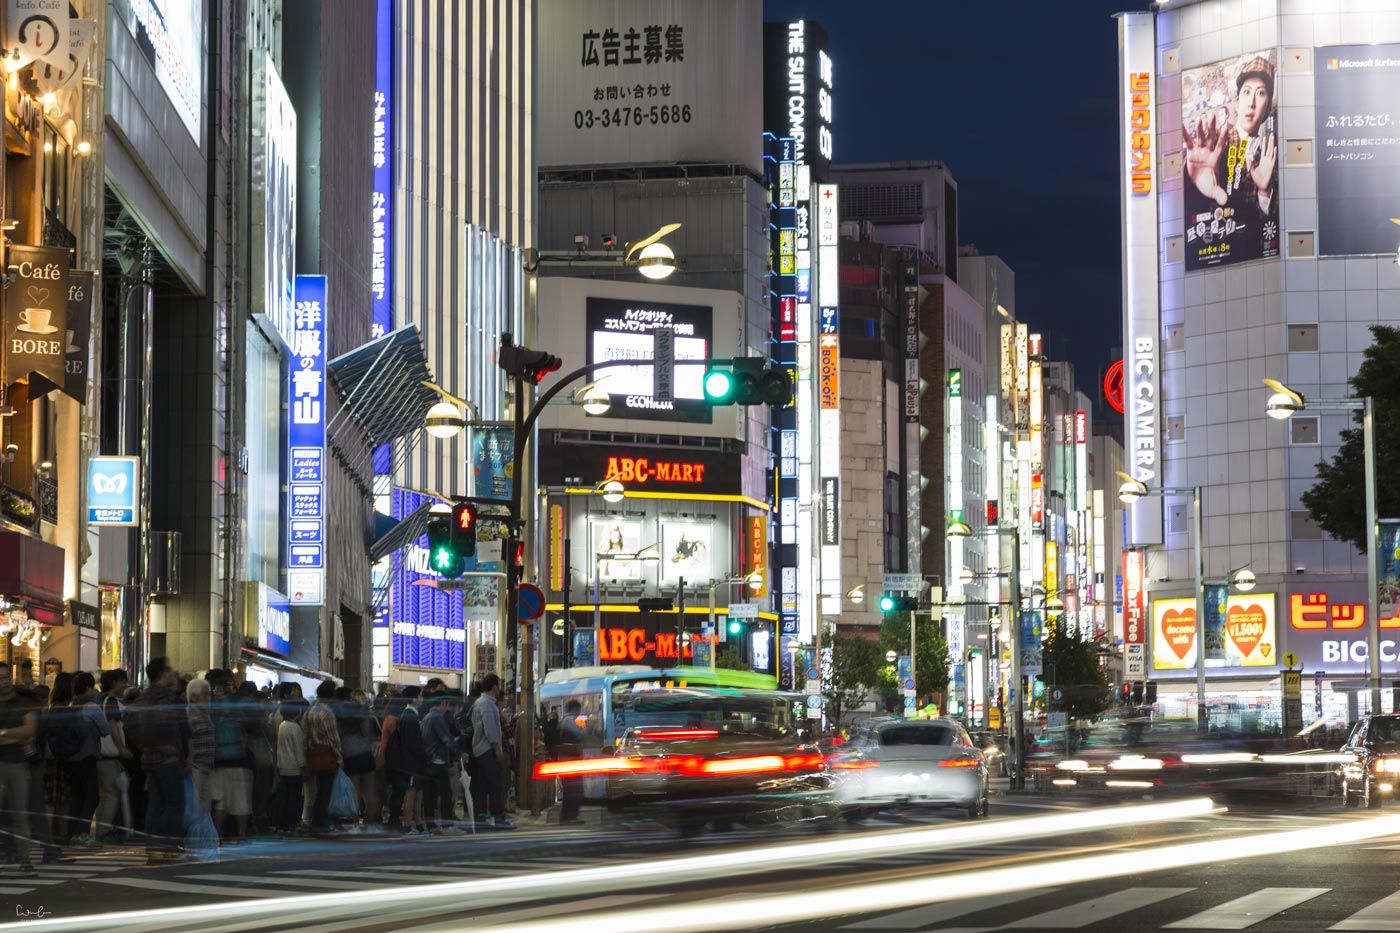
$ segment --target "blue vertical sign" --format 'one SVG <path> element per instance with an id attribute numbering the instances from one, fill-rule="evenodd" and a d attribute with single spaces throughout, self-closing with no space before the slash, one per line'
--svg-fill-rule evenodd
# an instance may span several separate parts
<path id="1" fill-rule="evenodd" d="M 393 0 L 376 0 L 375 77 L 372 111 L 371 294 L 371 339 L 378 339 L 393 329 L 391 259 L 392 253 L 393 153 Z M 386 444 L 375 450 L 374 470 L 377 475 L 390 473 L 391 457 L 390 446 Z"/>
<path id="2" fill-rule="evenodd" d="M 459 671 L 464 669 L 466 629 L 463 596 L 459 592 L 438 590 L 435 586 L 419 585 L 420 581 L 436 581 L 440 577 L 429 567 L 426 534 L 403 548 L 401 556 L 395 560 L 391 586 L 391 610 L 390 656 L 392 665 Z M 391 494 L 392 517 L 400 520 L 412 513 L 426 498 L 422 495 L 396 489 Z"/>
<path id="3" fill-rule="evenodd" d="M 325 327 L 326 278 L 319 275 L 298 275 L 295 279 L 287 392 L 288 408 L 288 469 L 286 569 L 292 603 L 318 605 L 322 602 L 325 559 L 325 456 L 326 446 L 325 413 L 327 397 Z"/>

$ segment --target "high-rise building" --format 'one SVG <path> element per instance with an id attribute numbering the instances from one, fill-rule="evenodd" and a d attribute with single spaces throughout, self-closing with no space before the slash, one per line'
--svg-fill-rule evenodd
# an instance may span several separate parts
<path id="1" fill-rule="evenodd" d="M 1143 498 L 1131 509 L 1125 561 L 1129 677 L 1141 671 L 1163 683 L 1157 695 L 1169 714 L 1197 713 L 1195 671 L 1203 646 L 1209 715 L 1247 715 L 1272 728 L 1280 725 L 1279 660 L 1292 653 L 1315 690 L 1305 691 L 1303 719 L 1347 722 L 1366 706 L 1368 605 L 1365 554 L 1323 532 L 1299 498 L 1313 484 L 1316 464 L 1337 454 L 1341 430 L 1354 426 L 1349 413 L 1306 409 L 1285 422 L 1266 418 L 1264 378 L 1276 378 L 1309 398 L 1345 397 L 1375 325 L 1400 322 L 1400 271 L 1395 262 L 1397 230 L 1390 218 L 1396 182 L 1394 142 L 1371 127 L 1383 118 L 1366 102 L 1393 98 L 1399 89 L 1400 24 L 1371 4 L 1341 0 L 1326 7 L 1294 0 L 1263 6 L 1188 0 L 1119 16 L 1119 98 L 1127 471 L 1151 488 L 1201 489 L 1201 569 L 1208 584 L 1247 567 L 1258 581 L 1254 590 L 1229 594 L 1224 613 L 1212 609 L 1197 627 L 1192 506 L 1190 495 Z M 1397 669 L 1393 641 L 1382 628 L 1381 655 L 1387 680 Z M 1224 141 L 1213 150 L 1201 148 L 1205 139 Z"/>

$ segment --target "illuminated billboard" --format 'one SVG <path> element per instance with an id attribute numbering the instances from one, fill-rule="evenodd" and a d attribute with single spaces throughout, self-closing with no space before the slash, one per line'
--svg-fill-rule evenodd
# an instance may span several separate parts
<path id="1" fill-rule="evenodd" d="M 1247 53 L 1181 73 L 1182 96 L 1185 265 L 1187 271 L 1279 255 L 1279 178 L 1277 124 L 1276 52 L 1269 49 Z"/>
<path id="2" fill-rule="evenodd" d="M 1276 596 L 1270 592 L 1229 595 L 1226 605 L 1225 620 L 1225 651 L 1223 667 L 1273 667 L 1279 663 L 1276 620 Z M 1154 649 L 1152 666 L 1156 670 L 1194 670 L 1196 665 L 1197 641 L 1196 602 L 1191 598 L 1156 599 L 1152 603 Z M 1208 658 L 1207 665 L 1217 666 Z"/>
<path id="3" fill-rule="evenodd" d="M 1320 255 L 1392 254 L 1400 243 L 1400 228 L 1390 219 L 1396 215 L 1397 174 L 1400 170 L 1400 130 L 1393 104 L 1400 96 L 1400 44 L 1336 46 L 1317 48 L 1314 57 L 1314 93 L 1318 250 Z"/>
<path id="4" fill-rule="evenodd" d="M 675 332 L 674 348 L 676 360 L 706 359 L 711 345 L 713 308 L 653 301 L 637 301 L 589 296 L 586 303 L 588 363 L 653 359 L 655 344 L 654 330 L 667 327 Z M 701 385 L 703 366 L 675 366 L 674 401 L 665 401 L 654 398 L 653 366 L 620 366 L 597 373 L 595 379 L 608 393 L 612 404 L 607 413 L 592 417 L 710 422 L 711 406 L 705 401 Z"/>

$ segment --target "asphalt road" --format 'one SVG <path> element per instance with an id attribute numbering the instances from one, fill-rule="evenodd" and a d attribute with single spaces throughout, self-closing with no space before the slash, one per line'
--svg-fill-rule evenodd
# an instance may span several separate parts
<path id="1" fill-rule="evenodd" d="M 647 821 L 412 839 L 361 836 L 229 846 L 214 859 L 153 868 L 136 849 L 81 852 L 73 863 L 41 867 L 39 879 L 18 879 L 0 869 L 0 930 L 187 930 L 208 933 L 267 930 L 445 933 L 450 930 L 586 931 L 681 930 L 878 931 L 1253 929 L 1273 931 L 1400 930 L 1400 811 L 1353 811 L 1325 802 L 1294 801 L 1214 811 L 1205 803 L 1094 802 L 1030 795 L 993 800 L 993 819 L 975 822 L 938 812 L 891 813 L 865 822 L 734 830 L 685 840 Z"/>

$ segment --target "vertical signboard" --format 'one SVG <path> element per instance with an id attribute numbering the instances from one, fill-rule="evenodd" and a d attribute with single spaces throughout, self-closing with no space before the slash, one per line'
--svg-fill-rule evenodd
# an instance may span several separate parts
<path id="1" fill-rule="evenodd" d="M 287 395 L 287 474 L 288 482 L 287 505 L 288 526 L 285 567 L 291 603 L 316 606 L 322 603 L 325 561 L 325 463 L 326 447 L 325 414 L 327 395 L 325 374 L 326 352 L 325 333 L 326 277 L 319 275 L 298 275 L 295 280 L 290 338 Z"/>
<path id="2" fill-rule="evenodd" d="M 815 186 L 816 200 L 818 267 L 818 343 L 819 355 L 817 423 L 818 431 L 818 462 L 822 485 L 823 509 L 820 589 L 822 614 L 839 614 L 841 610 L 842 551 L 840 535 L 840 478 L 841 466 L 840 425 L 839 242 L 838 187 L 834 185 L 820 184 Z"/>
<path id="3" fill-rule="evenodd" d="M 759 599 L 767 598 L 769 589 L 768 560 L 768 516 L 764 514 L 747 516 L 746 522 L 747 530 L 745 550 L 746 560 L 746 576 L 758 573 L 763 583 L 757 588 L 746 585 L 751 598 Z"/>
<path id="4" fill-rule="evenodd" d="M 1015 412 L 1015 379 L 1016 375 L 1015 340 L 1016 325 L 1004 323 L 1000 327 L 999 382 L 1000 387 L 998 420 L 1005 426 L 1013 429 L 1016 421 Z"/>
<path id="5" fill-rule="evenodd" d="M 65 383 L 70 262 L 68 250 L 15 244 L 9 247 L 9 264 L 13 270 L 13 278 L 5 288 L 3 324 L 3 358 L 8 380 L 19 381 L 33 372 L 55 387 L 64 387 Z"/>
<path id="6" fill-rule="evenodd" d="M 1119 13 L 1119 73 L 1121 258 L 1123 291 L 1125 364 L 1129 390 L 1125 393 L 1128 472 L 1141 482 L 1156 486 L 1159 473 L 1160 422 L 1159 327 L 1158 209 L 1155 159 L 1141 159 L 1144 145 L 1151 149 L 1155 135 L 1150 122 L 1155 100 L 1155 12 Z M 1127 545 L 1161 544 L 1162 540 L 1162 512 L 1158 500 L 1144 496 L 1128 508 Z"/>
<path id="7" fill-rule="evenodd" d="M 1400 605 L 1400 519 L 1379 519 L 1378 524 L 1378 537 L 1377 578 L 1379 615 L 1381 620 L 1394 618 Z"/>
<path id="8" fill-rule="evenodd" d="M 376 41 L 372 119 L 371 268 L 371 339 L 377 339 L 392 330 L 392 285 L 391 262 L 393 180 L 392 142 L 393 138 L 393 0 L 376 0 Z"/>
<path id="9" fill-rule="evenodd" d="M 1225 638 L 1227 600 L 1229 596 L 1229 585 L 1225 583 L 1204 583 L 1204 606 L 1205 610 L 1203 635 L 1207 661 L 1223 661 L 1226 655 Z"/>
<path id="10" fill-rule="evenodd" d="M 1088 510 L 1090 506 L 1088 487 L 1088 426 L 1087 411 L 1077 409 L 1074 414 L 1075 488 L 1075 509 L 1080 510 Z"/>
<path id="11" fill-rule="evenodd" d="M 919 389 L 918 364 L 920 344 L 918 291 L 918 265 L 914 262 L 905 263 L 904 310 L 905 338 L 904 343 L 904 410 L 906 423 L 919 423 Z"/>
<path id="12" fill-rule="evenodd" d="M 253 313 L 265 316 L 275 331 L 289 344 L 292 339 L 291 316 L 294 302 L 296 207 L 297 115 L 270 55 L 258 53 L 254 82 L 253 140 L 251 166 L 253 192 L 252 207 L 253 244 L 250 282 L 265 284 L 251 291 Z"/>
<path id="13" fill-rule="evenodd" d="M 98 456 L 89 459 L 86 497 L 87 518 L 89 526 L 111 526 L 136 527 L 139 523 L 141 469 L 139 457 Z"/>
<path id="14" fill-rule="evenodd" d="M 70 272 L 67 300 L 67 321 L 65 347 L 65 377 L 63 385 L 63 392 L 81 404 L 86 403 L 89 380 L 89 344 L 91 336 L 97 285 L 97 273 L 93 271 L 74 271 Z"/>
<path id="15" fill-rule="evenodd" d="M 1146 594 L 1144 586 L 1145 578 L 1145 552 L 1139 549 L 1130 548 L 1123 551 L 1122 594 L 1124 621 L 1124 644 L 1129 645 L 1141 645 L 1146 643 Z"/>
<path id="16" fill-rule="evenodd" d="M 827 36 L 816 22 L 799 20 L 786 23 L 765 23 L 765 61 L 768 65 L 765 81 L 765 126 L 794 141 L 796 162 L 811 166 L 816 178 L 827 177 L 834 150 L 832 129 L 834 112 L 834 67 L 827 51 Z"/>

